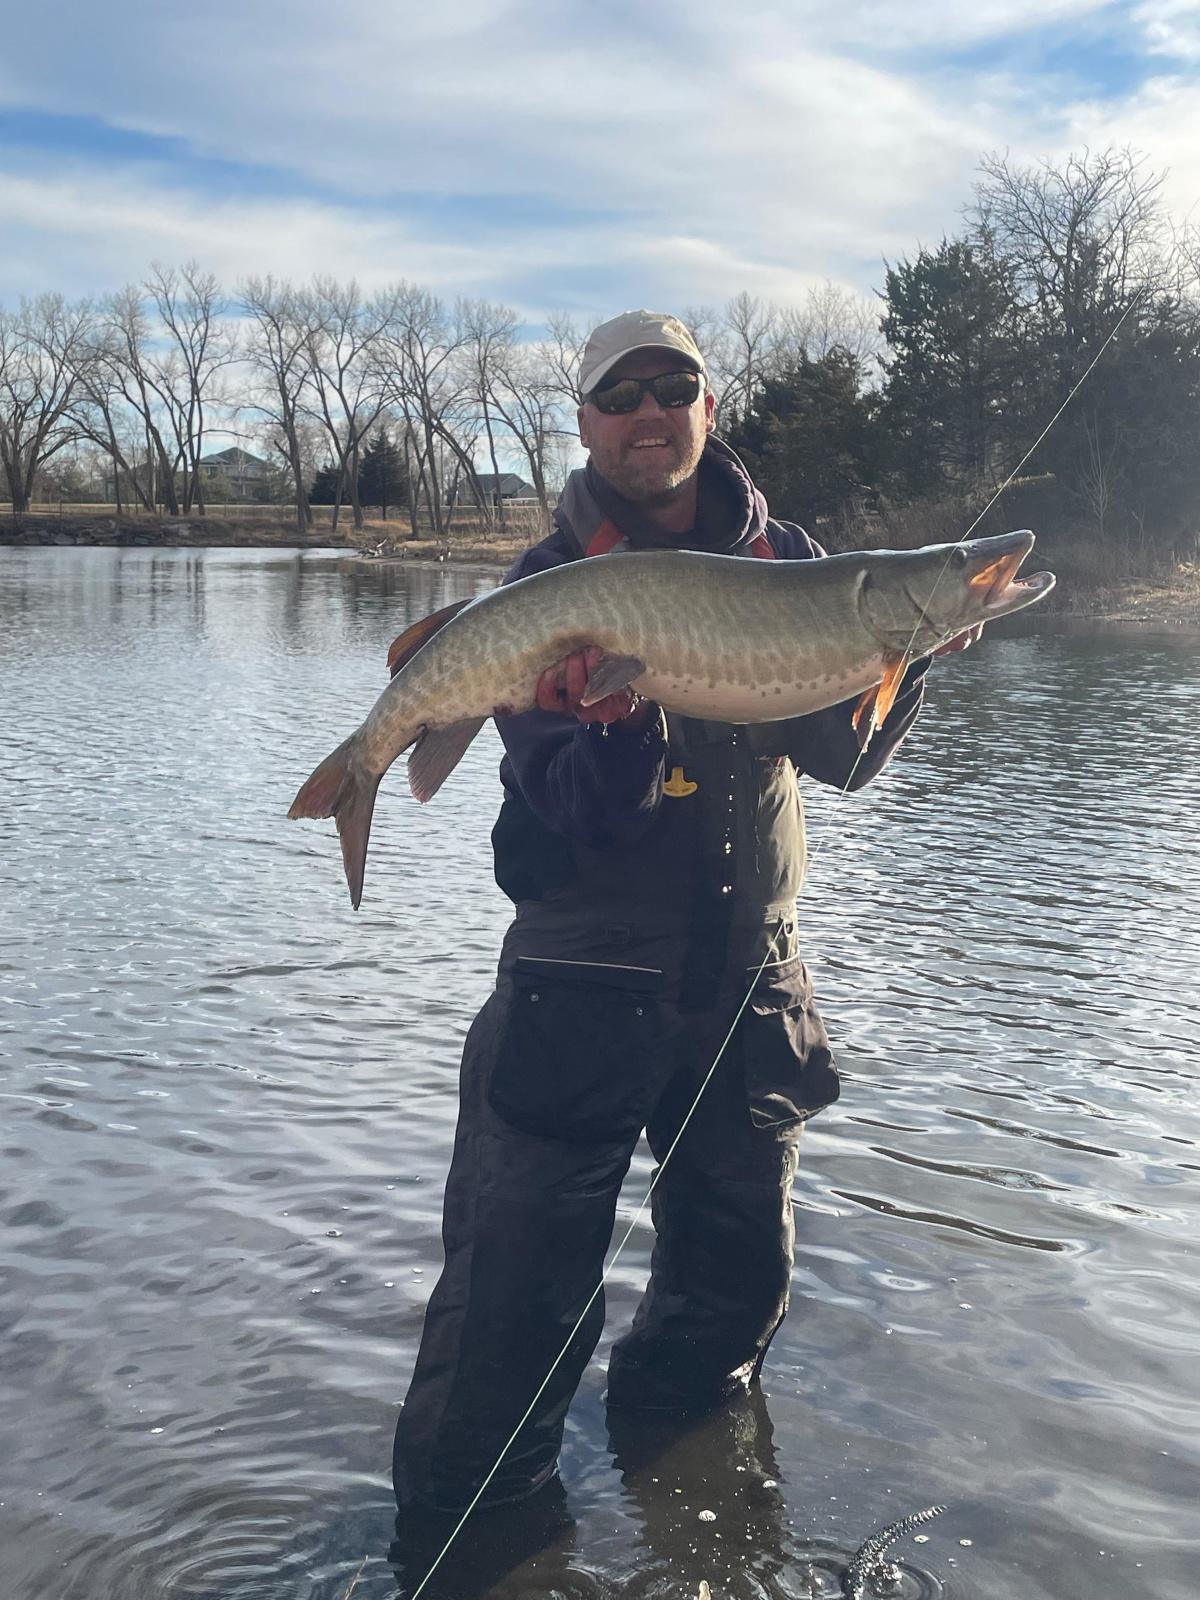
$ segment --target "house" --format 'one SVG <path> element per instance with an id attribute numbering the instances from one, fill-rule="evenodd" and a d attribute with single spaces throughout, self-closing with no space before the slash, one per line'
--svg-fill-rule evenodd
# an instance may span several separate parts
<path id="1" fill-rule="evenodd" d="M 489 498 L 494 506 L 502 498 L 505 502 L 536 498 L 535 488 L 514 473 L 493 474 L 482 473 L 477 475 L 480 493 L 485 499 Z M 453 498 L 454 503 L 467 506 L 481 504 L 474 493 L 474 485 L 463 479 L 458 482 Z"/>
<path id="2" fill-rule="evenodd" d="M 272 470 L 268 463 L 237 447 L 231 447 L 202 457 L 198 465 L 206 494 L 216 488 L 218 497 L 241 501 L 261 501 L 272 484 Z M 121 470 L 122 499 L 131 503 L 139 498 L 131 478 L 135 479 L 138 486 L 152 502 L 159 498 L 160 475 L 156 464 L 138 462 L 132 472 Z M 104 477 L 104 497 L 107 502 L 115 502 L 117 486 L 116 473 L 110 468 Z"/>
<path id="3" fill-rule="evenodd" d="M 271 468 L 266 462 L 237 447 L 230 447 L 224 450 L 206 455 L 200 459 L 199 468 L 202 480 L 206 485 L 217 480 L 227 486 L 234 498 L 250 500 L 256 498 L 271 478 Z"/>

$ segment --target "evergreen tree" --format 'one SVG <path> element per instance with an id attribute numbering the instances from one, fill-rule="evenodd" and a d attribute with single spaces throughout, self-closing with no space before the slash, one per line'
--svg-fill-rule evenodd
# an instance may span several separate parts
<path id="1" fill-rule="evenodd" d="M 889 348 L 880 412 L 891 471 L 899 486 L 911 493 L 929 494 L 953 484 L 970 486 L 995 479 L 1011 465 L 1015 446 L 1025 435 L 1023 381 L 1030 355 L 1002 264 L 978 253 L 968 242 L 944 240 L 936 251 L 920 250 L 915 259 L 887 270 L 881 328 Z"/>
<path id="2" fill-rule="evenodd" d="M 337 499 L 339 475 L 336 465 L 329 463 L 317 470 L 309 491 L 309 503 L 316 505 L 333 505 Z"/>
<path id="3" fill-rule="evenodd" d="M 858 358 L 838 345 L 816 360 L 803 353 L 776 375 L 762 379 L 742 417 L 734 417 L 726 435 L 733 448 L 741 454 L 775 514 L 807 524 L 842 513 L 855 500 L 872 493 L 878 484 L 877 443 L 872 417 L 873 399 L 864 391 L 862 365 Z"/>
<path id="4" fill-rule="evenodd" d="M 384 520 L 386 520 L 388 507 L 404 504 L 407 498 L 407 476 L 403 453 L 397 445 L 389 439 L 385 430 L 381 429 L 368 444 L 361 457 L 358 481 L 360 502 L 364 505 L 381 507 Z"/>
<path id="5" fill-rule="evenodd" d="M 1041 453 L 1073 506 L 1101 536 L 1155 543 L 1164 551 L 1185 549 L 1195 538 L 1195 510 L 1200 494 L 1200 317 L 1173 297 L 1164 295 L 1128 320 L 1091 375 L 1057 433 Z"/>

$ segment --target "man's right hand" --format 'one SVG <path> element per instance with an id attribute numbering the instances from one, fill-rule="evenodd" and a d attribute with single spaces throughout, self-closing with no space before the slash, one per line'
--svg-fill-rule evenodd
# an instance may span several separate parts
<path id="1" fill-rule="evenodd" d="M 591 671 L 605 653 L 598 647 L 590 647 L 585 650 L 573 653 L 545 671 L 538 680 L 536 691 L 536 706 L 545 711 L 575 715 L 581 723 L 599 722 L 605 724 L 628 720 L 632 726 L 641 726 L 649 719 L 652 705 L 628 688 L 615 692 L 586 707 L 580 703 Z"/>

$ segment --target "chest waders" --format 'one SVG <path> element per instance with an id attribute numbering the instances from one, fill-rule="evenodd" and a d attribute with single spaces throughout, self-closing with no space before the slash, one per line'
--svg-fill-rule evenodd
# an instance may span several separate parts
<path id="1" fill-rule="evenodd" d="M 657 1162 L 673 1144 L 763 957 L 765 966 L 731 1040 L 654 1192 L 652 1276 L 630 1330 L 614 1347 L 608 1374 L 609 1406 L 682 1410 L 711 1406 L 751 1382 L 787 1309 L 793 1245 L 791 1190 L 802 1121 L 838 1096 L 837 1077 L 796 939 L 795 904 L 804 870 L 804 814 L 791 761 L 756 755 L 751 730 L 668 717 L 663 795 L 651 825 L 634 845 L 595 851 L 549 832 L 514 792 L 507 793 L 495 834 L 498 879 L 518 903 L 502 948 L 496 989 L 470 1029 L 464 1052 L 459 1119 L 444 1208 L 445 1267 L 428 1306 L 414 1377 L 397 1426 L 393 1471 L 398 1503 L 460 1510 L 469 1504 L 563 1347 L 602 1274 L 622 1181 L 643 1128 Z M 594 1302 L 485 1493 L 485 1504 L 525 1497 L 554 1476 L 568 1406 L 601 1334 L 603 1295 Z"/>

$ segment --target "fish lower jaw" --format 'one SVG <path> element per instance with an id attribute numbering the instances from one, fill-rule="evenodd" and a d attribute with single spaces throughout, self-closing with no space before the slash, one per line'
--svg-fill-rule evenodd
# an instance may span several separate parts
<path id="1" fill-rule="evenodd" d="M 1055 575 L 1049 572 L 1039 572 L 1016 578 L 1001 586 L 990 595 L 983 608 L 982 620 L 1011 614 L 1042 598 L 1055 587 Z"/>

